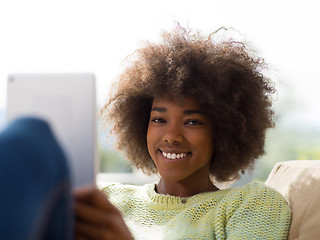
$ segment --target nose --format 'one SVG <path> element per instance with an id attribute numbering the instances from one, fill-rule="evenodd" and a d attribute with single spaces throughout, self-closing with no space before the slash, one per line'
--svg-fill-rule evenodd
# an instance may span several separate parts
<path id="1" fill-rule="evenodd" d="M 178 124 L 172 123 L 168 123 L 165 129 L 164 133 L 162 137 L 162 140 L 168 142 L 166 143 L 175 144 L 180 143 L 182 142 L 184 138 L 183 136 L 183 132 L 181 128 Z"/>

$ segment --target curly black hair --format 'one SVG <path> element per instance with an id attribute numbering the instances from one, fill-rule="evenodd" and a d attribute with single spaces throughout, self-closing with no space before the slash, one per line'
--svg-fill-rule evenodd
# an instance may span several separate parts
<path id="1" fill-rule="evenodd" d="M 275 91 L 273 83 L 261 71 L 267 67 L 264 60 L 249 50 L 245 43 L 232 40 L 214 41 L 215 34 L 210 34 L 209 39 L 198 33 L 194 35 L 184 29 L 177 29 L 172 32 L 163 33 L 161 43 L 152 43 L 148 42 L 129 57 L 129 63 L 119 78 L 110 99 L 102 110 L 102 118 L 113 122 L 112 133 L 117 135 L 117 148 L 123 150 L 136 167 L 140 168 L 146 173 L 156 173 L 157 170 L 147 150 L 147 130 L 153 98 L 159 96 L 169 96 L 193 97 L 202 106 L 213 123 L 215 140 L 213 146 L 215 150 L 211 162 L 210 176 L 219 181 L 229 181 L 239 177 L 239 173 L 247 169 L 252 169 L 256 159 L 264 154 L 265 133 L 267 129 L 274 126 L 272 106 L 272 95 Z"/>

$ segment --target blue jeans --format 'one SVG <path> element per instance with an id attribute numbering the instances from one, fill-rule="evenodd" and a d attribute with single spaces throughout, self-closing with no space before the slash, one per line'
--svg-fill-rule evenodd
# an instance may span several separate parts
<path id="1" fill-rule="evenodd" d="M 43 121 L 39 119 L 29 118 L 23 118 L 15 121 L 5 128 L 0 135 L 0 231 L 0 239 L 13 240 L 26 240 L 24 239 L 37 240 L 44 239 L 49 240 L 54 239 L 69 240 L 73 239 L 74 220 L 73 209 L 73 204 L 70 185 L 70 175 L 66 159 L 60 147 L 54 137 L 48 125 Z"/>

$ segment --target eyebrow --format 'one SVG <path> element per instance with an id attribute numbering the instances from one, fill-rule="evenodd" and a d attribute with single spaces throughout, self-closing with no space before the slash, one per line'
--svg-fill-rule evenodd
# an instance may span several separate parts
<path id="1" fill-rule="evenodd" d="M 190 110 L 184 110 L 184 114 L 188 115 L 193 114 L 201 114 L 205 115 L 206 114 L 202 111 L 197 109 L 194 109 Z"/>
<path id="2" fill-rule="evenodd" d="M 165 112 L 168 110 L 166 108 L 160 107 L 154 107 L 150 110 L 153 111 L 161 112 Z"/>
<path id="3" fill-rule="evenodd" d="M 183 113 L 187 115 L 196 114 L 200 114 L 204 115 L 206 114 L 202 111 L 197 109 L 192 109 L 190 110 L 184 110 L 184 112 Z M 160 107 L 154 107 L 150 110 L 153 111 L 162 112 L 166 112 L 167 110 L 166 108 Z"/>

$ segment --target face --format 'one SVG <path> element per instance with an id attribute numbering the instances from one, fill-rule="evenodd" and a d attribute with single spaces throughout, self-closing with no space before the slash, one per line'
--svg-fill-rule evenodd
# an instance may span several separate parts
<path id="1" fill-rule="evenodd" d="M 152 106 L 148 128 L 147 139 L 148 151 L 154 162 L 161 177 L 171 181 L 179 182 L 180 181 L 197 181 L 202 177 L 209 177 L 210 161 L 213 154 L 213 127 L 211 122 L 205 114 L 195 99 L 191 98 L 186 98 L 181 102 L 166 98 L 155 98 Z"/>

